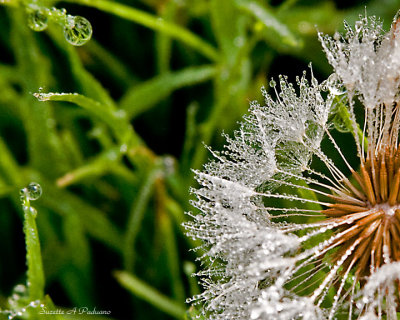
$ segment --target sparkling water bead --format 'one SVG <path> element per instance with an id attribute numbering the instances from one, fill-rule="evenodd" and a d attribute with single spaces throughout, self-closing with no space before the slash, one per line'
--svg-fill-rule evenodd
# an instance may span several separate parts
<path id="1" fill-rule="evenodd" d="M 90 23 L 86 18 L 79 16 L 68 16 L 66 24 L 64 28 L 64 35 L 66 40 L 71 44 L 75 46 L 81 46 L 85 44 L 91 38 L 92 34 L 92 27 Z"/>
<path id="2" fill-rule="evenodd" d="M 38 217 L 37 216 L 37 210 L 33 207 L 29 207 L 29 211 L 34 218 Z"/>
<path id="3" fill-rule="evenodd" d="M 32 10 L 28 15 L 28 25 L 32 30 L 37 31 L 42 31 L 46 29 L 48 25 L 48 19 L 47 15 L 41 10 L 40 9 L 36 10 Z"/>
<path id="4" fill-rule="evenodd" d="M 20 189 L 20 200 L 23 204 L 26 200 L 27 196 L 27 188 L 22 188 L 24 189 Z"/>
<path id="5" fill-rule="evenodd" d="M 33 182 L 29 184 L 27 188 L 27 196 L 28 196 L 30 200 L 36 200 L 40 197 L 42 193 L 42 189 L 40 185 L 37 183 Z"/>

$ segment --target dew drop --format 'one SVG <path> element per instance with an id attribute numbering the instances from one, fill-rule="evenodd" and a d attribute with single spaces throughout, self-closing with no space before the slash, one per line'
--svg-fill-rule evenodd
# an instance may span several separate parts
<path id="1" fill-rule="evenodd" d="M 34 218 L 38 217 L 37 216 L 37 210 L 33 207 L 29 207 L 29 211 Z"/>
<path id="2" fill-rule="evenodd" d="M 120 152 L 122 153 L 126 153 L 128 149 L 128 146 L 126 144 L 122 144 L 120 147 Z"/>
<path id="3" fill-rule="evenodd" d="M 39 10 L 34 10 L 29 13 L 28 16 L 28 25 L 32 30 L 40 32 L 46 29 L 48 25 L 48 18 L 47 16 L 42 10 L 38 9 Z"/>
<path id="4" fill-rule="evenodd" d="M 25 188 L 21 189 L 20 190 L 20 200 L 23 201 L 27 198 L 26 197 L 27 189 Z"/>
<path id="5" fill-rule="evenodd" d="M 38 183 L 32 182 L 28 185 L 26 193 L 27 197 L 31 200 L 37 200 L 42 194 L 42 190 L 41 186 Z"/>
<path id="6" fill-rule="evenodd" d="M 234 41 L 234 45 L 239 48 L 242 47 L 243 47 L 245 41 L 243 37 L 239 36 L 235 38 Z"/>
<path id="7" fill-rule="evenodd" d="M 56 14 L 60 12 L 57 8 L 53 7 L 52 7 L 49 12 L 49 15 L 52 16 L 56 16 Z"/>
<path id="8" fill-rule="evenodd" d="M 273 88 L 277 85 L 276 84 L 275 80 L 271 79 L 269 83 L 269 85 L 272 89 Z"/>
<path id="9" fill-rule="evenodd" d="M 15 287 L 13 291 L 17 293 L 23 294 L 26 293 L 26 289 L 25 285 L 19 284 L 16 286 Z"/>
<path id="10" fill-rule="evenodd" d="M 84 45 L 88 41 L 89 41 L 92 35 L 92 27 L 90 23 L 86 18 L 79 16 L 67 16 L 67 20 L 66 24 L 64 28 L 64 36 L 67 41 L 71 44 L 75 46 L 80 46 Z"/>
<path id="11" fill-rule="evenodd" d="M 118 109 L 120 110 L 117 110 L 114 114 L 117 118 L 124 119 L 127 117 L 126 111 L 122 109 Z"/>

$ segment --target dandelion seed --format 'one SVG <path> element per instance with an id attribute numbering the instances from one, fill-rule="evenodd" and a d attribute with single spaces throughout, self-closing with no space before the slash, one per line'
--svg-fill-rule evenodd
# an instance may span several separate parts
<path id="1" fill-rule="evenodd" d="M 204 172 L 196 171 L 196 177 L 202 187 L 193 191 L 197 199 L 193 204 L 200 211 L 186 227 L 190 236 L 203 240 L 207 250 L 203 258 L 209 270 L 198 274 L 203 277 L 204 291 L 191 302 L 203 304 L 203 315 L 211 319 L 353 319 L 396 319 L 400 309 L 400 158 L 399 136 L 400 118 L 400 35 L 399 20 L 395 19 L 390 31 L 385 33 L 379 20 L 374 17 L 361 17 L 353 28 L 345 24 L 347 34 L 331 36 L 318 35 L 334 72 L 325 82 L 319 84 L 312 74 L 308 82 L 306 73 L 297 80 L 297 87 L 287 82 L 286 77 L 280 77 L 278 84 L 271 82 L 276 100 L 263 89 L 265 107 L 253 101 L 250 111 L 233 138 L 227 137 L 226 153 L 211 151 L 216 160 L 206 164 Z M 348 150 L 342 150 L 331 132 L 334 127 L 351 132 L 354 138 L 354 149 L 359 159 L 357 167 L 353 167 L 347 159 Z M 324 138 L 330 150 L 336 152 L 339 162 L 331 160 L 321 142 Z M 357 117 L 356 110 L 359 101 L 365 117 Z M 325 169 L 316 170 L 313 165 L 319 162 Z"/>

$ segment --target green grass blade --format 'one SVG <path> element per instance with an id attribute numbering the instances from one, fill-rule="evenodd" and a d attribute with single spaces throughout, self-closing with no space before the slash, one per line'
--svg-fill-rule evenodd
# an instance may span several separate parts
<path id="1" fill-rule="evenodd" d="M 190 46 L 206 57 L 213 61 L 217 61 L 219 57 L 218 52 L 209 44 L 193 33 L 182 27 L 140 10 L 119 3 L 103 0 L 67 0 L 67 2 L 77 3 L 88 6 L 93 7 L 139 24 L 143 26 L 147 27 L 156 31 L 162 32 Z"/>
<path id="2" fill-rule="evenodd" d="M 246 41 L 245 35 L 245 16 L 238 10 L 234 1 L 230 0 L 214 0 L 210 2 L 210 6 L 213 30 L 226 62 L 233 69 L 237 60 L 240 49 L 244 46 Z"/>
<path id="3" fill-rule="evenodd" d="M 141 142 L 140 138 L 135 133 L 127 120 L 123 111 L 122 112 L 115 110 L 111 107 L 80 94 L 72 93 L 35 93 L 34 95 L 41 101 L 60 101 L 73 103 L 85 109 L 94 116 L 108 125 L 114 132 L 121 143 L 129 143 L 129 147 L 138 146 Z"/>
<path id="4" fill-rule="evenodd" d="M 80 306 L 91 307 L 95 306 L 94 299 L 93 273 L 91 259 L 91 254 L 90 245 L 83 225 L 80 220 L 79 216 L 76 214 L 74 215 L 69 215 L 65 217 L 63 226 L 64 236 L 66 240 L 66 245 L 68 246 L 69 262 L 64 268 L 64 271 L 61 278 L 62 279 L 62 283 L 70 299 L 75 306 Z"/>
<path id="5" fill-rule="evenodd" d="M 263 25 L 267 28 L 275 33 L 279 40 L 279 41 L 292 48 L 297 49 L 301 46 L 301 42 L 298 39 L 290 30 L 285 24 L 278 20 L 274 13 L 264 6 L 261 5 L 254 1 L 239 1 L 238 6 L 245 11 L 253 16 Z"/>
<path id="6" fill-rule="evenodd" d="M 160 74 L 168 72 L 170 68 L 170 63 L 172 48 L 172 40 L 170 36 L 164 33 L 156 33 L 156 37 L 155 39 L 156 43 L 157 65 L 157 69 Z M 174 1 L 169 1 L 162 10 L 161 14 L 161 18 L 167 21 L 172 22 L 177 18 L 178 7 L 178 3 Z"/>
<path id="7" fill-rule="evenodd" d="M 182 172 L 189 172 L 191 165 L 191 153 L 193 152 L 194 146 L 196 139 L 196 134 L 198 129 L 196 121 L 196 115 L 199 109 L 199 105 L 195 102 L 193 102 L 187 107 L 186 124 L 186 129 L 185 136 L 181 158 L 181 168 Z M 191 176 L 189 174 L 186 180 L 191 180 Z"/>
<path id="8" fill-rule="evenodd" d="M 134 82 L 138 81 L 127 69 L 125 65 L 120 61 L 111 53 L 101 45 L 94 40 L 92 38 L 85 46 L 91 56 L 101 64 L 116 81 L 118 81 L 118 85 L 122 86 L 124 88 Z"/>
<path id="9" fill-rule="evenodd" d="M 126 111 L 130 119 L 135 117 L 139 114 L 144 112 L 176 90 L 186 86 L 191 86 L 211 79 L 216 73 L 216 69 L 214 66 L 206 65 L 205 66 L 195 67 L 191 67 L 172 73 L 166 73 L 159 75 L 152 79 L 131 88 L 120 101 L 120 108 Z"/>
<path id="10" fill-rule="evenodd" d="M 5 178 L 8 183 L 15 186 L 22 184 L 21 171 L 18 164 L 14 158 L 13 155 L 2 138 L 0 136 L 0 171 L 1 175 Z"/>
<path id="11" fill-rule="evenodd" d="M 114 101 L 106 90 L 94 76 L 85 69 L 79 56 L 76 48 L 67 43 L 64 38 L 59 32 L 59 30 L 54 29 L 50 29 L 50 34 L 53 40 L 67 56 L 71 69 L 73 75 L 75 80 L 79 85 L 82 91 L 82 93 L 92 98 L 97 100 L 106 105 L 111 107 L 115 107 Z"/>
<path id="12" fill-rule="evenodd" d="M 144 282 L 133 275 L 125 271 L 116 271 L 114 274 L 120 284 L 130 292 L 137 297 L 144 300 L 173 317 L 177 319 L 183 319 L 186 311 L 182 305 L 178 303 L 166 296 L 159 292 L 154 288 Z"/>
<path id="13" fill-rule="evenodd" d="M 57 180 L 57 185 L 61 187 L 65 187 L 72 184 L 79 182 L 85 179 L 90 177 L 90 178 L 102 176 L 111 171 L 118 162 L 122 155 L 119 148 L 111 148 L 105 151 L 94 158 L 88 161 L 83 165 L 67 173 L 58 179 Z"/>
<path id="14" fill-rule="evenodd" d="M 161 230 L 165 244 L 166 255 L 168 260 L 167 262 L 171 279 L 172 290 L 174 298 L 179 301 L 185 301 L 185 292 L 183 282 L 181 276 L 180 259 L 179 255 L 177 239 L 171 218 L 173 218 L 165 211 L 165 204 L 163 204 L 163 208 L 159 208 L 161 209 L 159 222 Z M 158 197 L 162 199 L 162 195 Z"/>
<path id="15" fill-rule="evenodd" d="M 44 289 L 45 281 L 39 237 L 36 222 L 37 210 L 30 205 L 29 192 L 26 188 L 24 188 L 21 196 L 23 212 L 24 212 L 24 228 L 26 248 L 26 259 L 28 268 L 27 275 L 27 280 L 29 291 L 29 298 L 31 301 L 36 300 L 41 300 L 44 295 Z"/>
<path id="16" fill-rule="evenodd" d="M 23 94 L 20 99 L 21 103 L 20 114 L 25 128 L 28 141 L 29 159 L 33 166 L 37 169 L 45 171 L 50 175 L 57 176 L 59 172 L 66 169 L 67 165 L 65 157 L 62 151 L 62 146 L 54 126 L 45 125 L 54 121 L 51 104 L 45 106 L 34 100 L 29 93 L 39 89 L 39 87 L 46 86 L 50 83 L 51 75 L 50 61 L 41 51 L 33 32 L 24 24 L 20 23 L 26 19 L 23 11 L 12 10 L 12 42 L 18 69 L 19 79 Z M 54 167 L 54 163 L 59 164 Z M 45 153 L 46 157 L 42 157 Z"/>
<path id="17" fill-rule="evenodd" d="M 140 230 L 141 222 L 142 222 L 147 205 L 154 191 L 154 186 L 156 179 L 160 177 L 161 172 L 158 166 L 157 166 L 151 170 L 142 184 L 134 201 L 128 219 L 127 228 L 124 239 L 124 250 L 123 255 L 124 263 L 124 267 L 126 270 L 133 271 L 134 267 L 135 251 L 135 241 Z"/>
<path id="18" fill-rule="evenodd" d="M 93 238 L 97 239 L 111 248 L 112 248 L 118 252 L 121 251 L 122 243 L 122 239 L 120 231 L 111 223 L 103 212 L 74 195 L 65 190 L 60 189 L 56 187 L 51 187 L 46 192 L 46 197 L 42 198 L 42 203 L 49 208 L 53 210 L 61 216 L 74 215 L 78 214 L 81 222 L 85 229 Z M 47 185 L 51 186 L 52 185 L 49 181 Z"/>

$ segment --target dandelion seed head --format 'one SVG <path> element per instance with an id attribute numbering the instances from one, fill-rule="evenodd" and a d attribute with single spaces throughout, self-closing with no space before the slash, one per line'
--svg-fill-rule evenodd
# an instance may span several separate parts
<path id="1" fill-rule="evenodd" d="M 398 140 L 400 121 L 399 89 L 400 83 L 400 43 L 398 22 L 395 20 L 390 31 L 385 33 L 379 20 L 374 17 L 361 17 L 354 27 L 345 24 L 345 35 L 335 34 L 333 38 L 319 34 L 320 41 L 334 72 L 325 82 L 318 83 L 311 71 L 296 79 L 295 85 L 288 82 L 286 77 L 280 76 L 277 82 L 271 81 L 271 93 L 263 88 L 264 106 L 254 101 L 239 128 L 232 137 L 225 135 L 226 145 L 222 153 L 209 149 L 215 159 L 206 164 L 203 171 L 194 171 L 200 188 L 191 190 L 195 198 L 192 204 L 198 211 L 186 225 L 189 236 L 203 240 L 203 271 L 198 272 L 204 292 L 189 301 L 202 304 L 202 315 L 210 319 L 332 319 L 343 314 L 350 319 L 354 316 L 364 319 L 395 319 L 400 309 L 399 296 L 400 278 L 400 149 Z M 354 150 L 359 160 L 357 167 L 353 167 L 346 158 L 348 151 L 343 150 L 331 133 L 335 127 L 354 136 Z M 362 103 L 365 117 L 358 119 L 355 110 L 356 99 Z M 314 169 L 314 162 L 325 169 Z M 336 153 L 335 162 L 329 157 Z"/>

